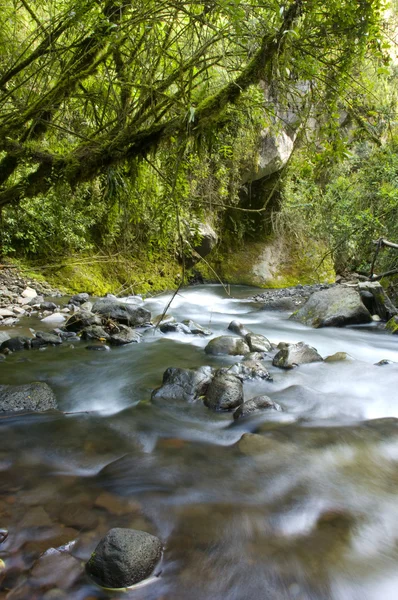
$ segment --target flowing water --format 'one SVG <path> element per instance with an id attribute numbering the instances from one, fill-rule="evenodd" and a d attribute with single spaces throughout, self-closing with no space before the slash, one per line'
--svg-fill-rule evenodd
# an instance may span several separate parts
<path id="1" fill-rule="evenodd" d="M 312 330 L 290 320 L 285 313 L 261 310 L 261 305 L 246 299 L 257 290 L 235 286 L 229 298 L 221 286 L 205 286 L 184 290 L 175 298 L 169 312 L 179 320 L 191 318 L 221 336 L 233 318 L 276 343 L 304 341 L 326 356 L 342 350 L 353 358 L 344 362 L 307 364 L 291 371 L 275 369 L 269 357 L 264 361 L 274 381 L 244 383 L 245 399 L 265 393 L 282 405 L 283 412 L 269 412 L 234 424 L 231 414 L 215 414 L 198 403 L 150 404 L 151 390 L 160 385 L 163 372 L 169 366 L 188 367 L 229 365 L 236 361 L 231 357 L 208 357 L 203 350 L 209 339 L 177 334 L 160 335 L 147 331 L 141 344 L 133 344 L 106 352 L 87 352 L 84 342 L 41 351 L 17 352 L 0 365 L 0 383 L 12 384 L 43 380 L 53 387 L 64 415 L 56 412 L 0 419 L 0 526 L 9 529 L 9 537 L 0 547 L 0 556 L 6 564 L 0 597 L 13 600 L 121 598 L 141 600 L 397 600 L 398 589 L 398 364 L 374 365 L 382 359 L 397 360 L 397 337 L 386 335 L 375 327 Z M 140 528 L 160 536 L 166 547 L 156 578 L 145 587 L 125 592 L 106 591 L 92 584 L 80 570 L 103 534 L 113 526 Z M 170 297 L 166 294 L 145 302 L 154 315 L 161 313 Z M 35 562 L 42 552 L 71 543 L 63 554 L 47 554 L 46 560 Z"/>

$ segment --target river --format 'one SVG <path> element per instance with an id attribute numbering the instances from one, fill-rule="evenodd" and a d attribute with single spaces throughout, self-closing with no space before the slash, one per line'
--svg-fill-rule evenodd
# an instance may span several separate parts
<path id="1" fill-rule="evenodd" d="M 312 363 L 287 372 L 273 367 L 271 357 L 264 361 L 274 380 L 244 383 L 245 399 L 265 393 L 282 406 L 283 412 L 272 411 L 234 424 L 231 414 L 212 413 L 200 403 L 150 404 L 151 390 L 160 385 L 166 367 L 224 366 L 237 361 L 231 357 L 208 357 L 203 350 L 209 339 L 179 334 L 158 335 L 147 330 L 142 343 L 115 348 L 108 352 L 87 352 L 84 343 L 15 353 L 0 364 L 1 384 L 15 384 L 44 380 L 55 390 L 62 411 L 0 419 L 0 526 L 9 529 L 9 537 L 0 547 L 0 556 L 5 562 L 7 570 L 0 599 L 15 600 L 120 598 L 139 600 L 394 600 L 398 597 L 398 364 L 374 365 L 382 359 L 397 360 L 397 337 L 383 333 L 375 325 L 342 329 L 311 329 L 289 320 L 286 313 L 262 310 L 260 304 L 247 299 L 259 290 L 234 286 L 229 297 L 221 286 L 203 286 L 181 290 L 168 311 L 178 320 L 191 318 L 221 336 L 233 318 L 276 343 L 304 341 L 317 348 L 322 357 L 342 350 L 353 358 L 342 362 Z M 159 536 L 166 546 L 156 579 L 144 587 L 123 593 L 100 590 L 76 566 L 87 560 L 101 536 L 113 526 L 143 529 Z M 72 542 L 61 560 L 34 566 L 40 552 Z M 145 301 L 153 315 L 161 313 L 171 296 L 166 294 Z M 18 324 L 18 333 L 38 325 L 32 319 Z"/>

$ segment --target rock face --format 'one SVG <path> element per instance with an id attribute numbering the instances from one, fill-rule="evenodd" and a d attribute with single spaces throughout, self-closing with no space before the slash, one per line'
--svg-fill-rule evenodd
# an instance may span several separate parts
<path id="1" fill-rule="evenodd" d="M 151 313 L 146 309 L 135 304 L 124 303 L 110 298 L 104 298 L 98 300 L 94 303 L 92 311 L 101 316 L 129 326 L 138 326 L 150 321 L 151 317 Z"/>
<path id="2" fill-rule="evenodd" d="M 346 325 L 366 323 L 371 322 L 371 316 L 369 312 L 362 302 L 360 295 L 355 289 L 340 285 L 314 293 L 308 300 L 305 305 L 290 317 L 306 325 L 318 328 L 331 326 L 336 327 L 341 327 Z"/>
<path id="3" fill-rule="evenodd" d="M 57 403 L 55 395 L 51 388 L 46 383 L 39 382 L 18 386 L 0 386 L 0 412 L 11 411 L 25 411 L 25 410 L 41 412 L 51 409 L 57 409 Z"/>
<path id="4" fill-rule="evenodd" d="M 224 354 L 231 355 L 243 355 L 249 353 L 250 349 L 246 342 L 241 338 L 230 336 L 221 336 L 213 339 L 208 343 L 205 349 L 205 352 L 210 355 L 220 355 Z"/>
<path id="5" fill-rule="evenodd" d="M 280 368 L 287 369 L 291 369 L 298 365 L 324 361 L 318 353 L 316 349 L 301 342 L 300 343 L 284 345 L 275 356 L 273 360 L 273 365 Z"/>
<path id="6" fill-rule="evenodd" d="M 233 416 L 235 420 L 248 416 L 254 413 L 259 413 L 265 410 L 271 410 L 282 411 L 281 406 L 277 403 L 271 400 L 268 396 L 264 395 L 260 395 L 250 399 L 242 404 L 234 411 Z"/>
<path id="7" fill-rule="evenodd" d="M 217 234 L 213 228 L 207 223 L 199 223 L 197 233 L 200 239 L 199 243 L 193 246 L 195 251 L 203 258 L 209 254 L 218 242 L 218 238 Z"/>
<path id="8" fill-rule="evenodd" d="M 86 566 L 88 573 L 96 579 L 102 586 L 113 588 L 128 587 L 145 579 L 150 576 L 161 557 L 162 545 L 158 538 L 145 532 L 131 529 L 114 528 L 110 530 L 104 538 L 100 541 Z"/>
<path id="9" fill-rule="evenodd" d="M 243 403 L 243 387 L 241 379 L 237 376 L 224 370 L 219 370 L 208 388 L 205 399 L 205 405 L 212 410 L 221 411 L 233 410 Z"/>
<path id="10" fill-rule="evenodd" d="M 192 402 L 205 394 L 212 379 L 213 375 L 212 368 L 206 366 L 196 369 L 169 368 L 164 372 L 162 386 L 153 391 L 152 396 L 152 401 L 170 401 L 179 400 L 187 402 Z"/>

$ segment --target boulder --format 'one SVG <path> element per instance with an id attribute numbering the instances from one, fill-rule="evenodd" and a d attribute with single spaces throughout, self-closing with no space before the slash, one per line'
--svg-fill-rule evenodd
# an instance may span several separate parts
<path id="1" fill-rule="evenodd" d="M 58 309 L 56 308 L 58 308 L 56 304 L 52 302 L 45 301 L 40 303 L 40 309 L 43 310 L 53 311 Z"/>
<path id="2" fill-rule="evenodd" d="M 141 343 L 141 335 L 130 327 L 123 325 L 119 324 L 115 330 L 111 330 L 109 334 L 109 343 L 116 346 L 124 345 L 132 343 Z"/>
<path id="3" fill-rule="evenodd" d="M 38 382 L 17 386 L 0 386 L 0 412 L 11 411 L 29 411 L 42 412 L 51 409 L 57 409 L 57 403 L 55 395 L 51 388 L 46 383 Z"/>
<path id="4" fill-rule="evenodd" d="M 162 386 L 156 389 L 152 393 L 152 401 L 168 401 L 179 400 L 187 402 L 192 402 L 205 394 L 212 379 L 213 375 L 213 371 L 211 367 L 205 366 L 195 370 L 191 369 L 176 368 L 170 367 L 164 372 Z"/>
<path id="5" fill-rule="evenodd" d="M 111 298 L 104 298 L 96 301 L 93 306 L 93 312 L 111 320 L 130 326 L 139 326 L 151 320 L 151 314 L 148 310 L 141 306 L 137 306 L 136 304 L 127 304 Z"/>
<path id="6" fill-rule="evenodd" d="M 31 345 L 31 338 L 23 336 L 16 336 L 3 341 L 0 346 L 0 352 L 4 352 L 6 350 L 10 352 L 20 351 L 25 349 L 29 349 Z"/>
<path id="7" fill-rule="evenodd" d="M 313 293 L 304 306 L 289 318 L 313 327 L 341 327 L 347 325 L 366 323 L 371 322 L 371 315 L 362 302 L 359 292 L 352 288 L 340 285 Z"/>
<path id="8" fill-rule="evenodd" d="M 243 403 L 243 387 L 241 379 L 237 376 L 221 368 L 216 374 L 209 386 L 207 390 L 204 402 L 207 407 L 213 410 L 220 411 L 225 411 L 234 409 Z"/>
<path id="9" fill-rule="evenodd" d="M 95 325 L 101 325 L 102 321 L 100 316 L 91 312 L 85 311 L 78 311 L 68 319 L 64 326 L 67 331 L 71 331 L 78 332 L 90 326 Z"/>
<path id="10" fill-rule="evenodd" d="M 282 411 L 281 406 L 277 403 L 271 400 L 268 396 L 264 395 L 259 395 L 247 401 L 242 404 L 234 411 L 233 416 L 234 420 L 236 420 L 253 414 L 254 413 L 259 413 L 265 410 L 269 410 Z"/>
<path id="11" fill-rule="evenodd" d="M 250 333 L 239 321 L 235 320 L 234 320 L 232 321 L 231 321 L 228 327 L 228 330 L 242 337 L 244 337 Z"/>
<path id="12" fill-rule="evenodd" d="M 66 319 L 65 315 L 59 312 L 56 312 L 40 320 L 43 322 L 46 323 L 60 323 L 58 324 L 64 323 Z"/>
<path id="13" fill-rule="evenodd" d="M 25 298 L 29 299 L 29 300 L 36 297 L 37 296 L 37 292 L 32 288 L 29 287 L 29 286 L 25 288 L 25 289 L 21 294 L 22 297 Z"/>
<path id="14" fill-rule="evenodd" d="M 69 301 L 72 304 L 79 305 L 83 304 L 88 301 L 90 297 L 88 293 L 80 293 L 71 297 Z"/>
<path id="15" fill-rule="evenodd" d="M 31 339 L 31 344 L 32 348 L 35 348 L 48 345 L 58 345 L 62 344 L 62 339 L 57 334 L 46 332 L 37 331 L 35 334 L 35 338 Z"/>
<path id="16" fill-rule="evenodd" d="M 4 317 L 2 318 L 9 317 L 15 317 L 15 315 L 14 311 L 6 308 L 0 308 L 0 317 Z"/>
<path id="17" fill-rule="evenodd" d="M 272 378 L 268 371 L 259 361 L 255 360 L 244 360 L 243 362 L 235 364 L 227 370 L 237 376 L 243 381 L 251 379 L 257 379 L 272 380 Z"/>
<path id="18" fill-rule="evenodd" d="M 371 315 L 378 315 L 383 320 L 387 321 L 398 314 L 398 310 L 393 304 L 387 295 L 382 286 L 379 282 L 360 282 L 358 285 L 359 293 L 364 304 L 369 311 Z"/>
<path id="19" fill-rule="evenodd" d="M 249 353 L 250 349 L 246 342 L 241 338 L 230 336 L 221 336 L 212 339 L 207 345 L 205 349 L 205 352 L 210 355 L 224 355 L 222 354 L 231 355 L 243 355 Z"/>
<path id="20" fill-rule="evenodd" d="M 257 334 L 250 332 L 244 337 L 249 346 L 251 352 L 266 352 L 272 350 L 272 346 L 269 340 L 264 336 L 260 334 Z"/>
<path id="21" fill-rule="evenodd" d="M 131 529 L 114 528 L 110 530 L 97 546 L 86 566 L 87 572 L 101 585 L 110 588 L 120 588 L 132 586 L 150 576 L 161 557 L 162 547 L 161 541 L 156 537 L 145 532 Z"/>
<path id="22" fill-rule="evenodd" d="M 208 336 L 212 334 L 211 330 L 208 329 L 203 327 L 199 324 L 193 320 L 187 319 L 182 322 L 182 324 L 189 328 L 191 334 L 195 335 L 199 335 Z"/>
<path id="23" fill-rule="evenodd" d="M 218 238 L 217 234 L 213 228 L 207 223 L 197 223 L 197 230 L 195 233 L 195 238 L 199 237 L 199 241 L 196 243 L 193 241 L 192 245 L 194 249 L 202 258 L 208 255 L 217 244 Z"/>
<path id="24" fill-rule="evenodd" d="M 324 361 L 328 363 L 339 362 L 348 360 L 352 360 L 352 358 L 348 353 L 344 352 L 337 352 L 332 355 L 327 356 L 324 360 Z"/>
<path id="25" fill-rule="evenodd" d="M 105 341 L 109 340 L 110 335 L 102 326 L 98 325 L 91 325 L 82 330 L 81 335 L 81 339 L 86 340 L 98 340 Z"/>
<path id="26" fill-rule="evenodd" d="M 291 369 L 298 365 L 324 361 L 318 353 L 316 349 L 300 341 L 299 343 L 286 345 L 276 354 L 273 360 L 273 365 L 280 368 L 287 369 Z"/>
<path id="27" fill-rule="evenodd" d="M 163 333 L 176 333 L 191 334 L 191 330 L 185 325 L 183 323 L 175 322 L 162 322 L 159 327 L 159 330 Z"/>

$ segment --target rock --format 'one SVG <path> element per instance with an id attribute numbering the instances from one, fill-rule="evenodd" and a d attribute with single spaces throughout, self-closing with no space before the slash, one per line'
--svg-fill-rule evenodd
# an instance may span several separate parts
<path id="1" fill-rule="evenodd" d="M 258 434 L 248 433 L 243 434 L 238 443 L 238 447 L 240 452 L 245 455 L 254 457 L 263 455 L 273 451 L 273 450 L 276 445 L 274 440 Z"/>
<path id="2" fill-rule="evenodd" d="M 71 304 L 80 305 L 88 301 L 90 297 L 88 293 L 80 293 L 71 297 L 69 301 Z"/>
<path id="3" fill-rule="evenodd" d="M 150 576 L 161 557 L 162 549 L 161 541 L 156 537 L 145 532 L 131 529 L 114 528 L 110 530 L 104 538 L 100 541 L 86 566 L 88 573 L 98 582 L 105 587 L 116 588 L 128 587 L 145 579 Z"/>
<path id="4" fill-rule="evenodd" d="M 265 359 L 267 355 L 265 352 L 250 352 L 246 354 L 245 354 L 243 358 L 243 362 L 255 360 L 253 361 L 261 361 Z"/>
<path id="5" fill-rule="evenodd" d="M 10 326 L 15 324 L 18 320 L 17 318 L 13 318 L 7 317 L 2 321 L 2 325 L 5 326 Z"/>
<path id="6" fill-rule="evenodd" d="M 243 403 L 243 387 L 241 379 L 237 376 L 223 369 L 218 371 L 209 386 L 205 398 L 204 402 L 207 407 L 213 410 L 220 411 L 232 410 Z"/>
<path id="7" fill-rule="evenodd" d="M 272 378 L 268 371 L 259 361 L 251 360 L 244 360 L 243 362 L 235 364 L 227 370 L 237 376 L 243 381 L 250 379 L 259 379 L 272 380 Z"/>
<path id="8" fill-rule="evenodd" d="M 46 552 L 37 560 L 32 569 L 31 574 L 35 581 L 45 588 L 54 587 L 66 590 L 71 587 L 82 574 L 83 569 L 81 563 L 75 558 L 69 554 L 58 549 L 52 548 Z M 54 596 L 52 598 L 56 598 L 60 599 L 69 597 L 64 595 Z M 40 598 L 51 597 L 47 595 Z"/>
<path id="9" fill-rule="evenodd" d="M 37 292 L 32 288 L 28 286 L 28 287 L 24 288 L 26 289 L 22 292 L 21 296 L 24 298 L 26 298 L 30 299 L 34 298 L 37 296 Z"/>
<path id="10" fill-rule="evenodd" d="M 191 334 L 191 330 L 185 325 L 183 323 L 173 322 L 170 321 L 165 323 L 163 322 L 160 324 L 159 329 L 162 333 L 176 333 Z"/>
<path id="11" fill-rule="evenodd" d="M 0 308 L 0 316 L 3 317 L 15 317 L 15 314 L 13 310 L 8 309 L 4 308 Z"/>
<path id="12" fill-rule="evenodd" d="M 182 322 L 183 325 L 187 327 L 190 331 L 191 334 L 195 335 L 199 335 L 208 336 L 212 334 L 211 330 L 207 329 L 203 327 L 199 324 L 192 320 L 187 319 Z"/>
<path id="13" fill-rule="evenodd" d="M 280 350 L 275 356 L 273 360 L 273 365 L 280 368 L 286 369 L 290 369 L 301 364 L 304 364 L 316 362 L 321 362 L 323 359 L 318 353 L 316 349 L 307 345 L 302 342 L 295 344 L 290 344 Z"/>
<path id="14" fill-rule="evenodd" d="M 360 295 L 355 289 L 341 285 L 316 292 L 309 298 L 305 305 L 289 318 L 313 327 L 341 327 L 347 325 L 366 323 L 371 322 L 371 316 L 369 312 L 362 302 Z"/>
<path id="15" fill-rule="evenodd" d="M 86 346 L 86 350 L 93 351 L 101 351 L 105 352 L 110 351 L 110 347 L 106 345 L 102 344 L 98 344 L 96 345 L 90 345 Z"/>
<path id="16" fill-rule="evenodd" d="M 169 368 L 164 372 L 162 386 L 156 389 L 152 393 L 152 401 L 170 401 L 179 400 L 187 402 L 193 402 L 205 394 L 212 380 L 213 375 L 213 371 L 211 367 L 205 366 L 197 369 Z"/>
<path id="17" fill-rule="evenodd" d="M 93 312 L 102 316 L 123 324 L 130 326 L 138 326 L 150 321 L 151 319 L 151 313 L 146 309 L 144 307 L 133 304 L 126 304 L 117 300 L 106 298 L 95 301 L 93 308 Z"/>
<path id="18" fill-rule="evenodd" d="M 51 302 L 41 302 L 40 305 L 40 309 L 43 310 L 53 311 L 57 310 L 58 306 L 55 303 Z"/>
<path id="19" fill-rule="evenodd" d="M 394 316 L 387 322 L 386 326 L 386 330 L 392 333 L 393 334 L 398 334 L 398 316 Z"/>
<path id="20" fill-rule="evenodd" d="M 224 354 L 231 355 L 243 355 L 248 353 L 250 349 L 246 342 L 241 338 L 230 336 L 221 336 L 212 339 L 207 345 L 205 349 L 205 353 L 212 355 L 220 355 Z"/>
<path id="21" fill-rule="evenodd" d="M 259 395 L 247 401 L 242 404 L 234 411 L 233 416 L 234 420 L 236 420 L 253 414 L 254 413 L 259 413 L 265 410 L 271 410 L 282 411 L 281 406 L 277 403 L 271 400 L 268 396 L 264 395 Z"/>
<path id="22" fill-rule="evenodd" d="M 40 320 L 43 322 L 46 323 L 64 323 L 66 319 L 65 315 L 59 312 L 56 312 Z"/>
<path id="23" fill-rule="evenodd" d="M 6 340 L 1 343 L 0 348 L 0 352 L 7 350 L 11 352 L 20 351 L 25 349 L 29 349 L 31 345 L 31 338 L 23 336 L 16 336 Z"/>
<path id="24" fill-rule="evenodd" d="M 176 322 L 175 318 L 171 315 L 165 314 L 167 315 L 159 314 L 161 315 L 156 315 L 152 320 L 153 325 L 157 326 L 161 323 L 174 323 Z"/>
<path id="25" fill-rule="evenodd" d="M 376 363 L 375 362 L 375 366 L 384 366 L 392 364 L 397 364 L 393 361 L 388 359 L 383 359 Z"/>
<path id="26" fill-rule="evenodd" d="M 358 285 L 359 292 L 362 300 L 365 306 L 372 315 L 377 315 L 383 320 L 387 321 L 398 314 L 398 310 L 393 304 L 387 295 L 382 286 L 379 282 L 360 282 Z"/>
<path id="27" fill-rule="evenodd" d="M 329 363 L 343 361 L 353 359 L 350 355 L 345 352 L 337 352 L 332 355 L 328 356 L 324 359 L 324 361 Z"/>
<path id="28" fill-rule="evenodd" d="M 91 325 L 82 330 L 81 335 L 81 339 L 86 340 L 96 340 L 107 341 L 111 338 L 109 334 L 101 325 Z"/>
<path id="29" fill-rule="evenodd" d="M 210 253 L 217 243 L 218 239 L 217 233 L 215 231 L 208 223 L 199 223 L 197 227 L 197 231 L 195 233 L 195 237 L 199 236 L 200 241 L 196 245 L 193 241 L 192 245 L 194 249 L 202 258 L 206 256 Z"/>
<path id="30" fill-rule="evenodd" d="M 89 508 L 82 506 L 80 502 L 69 502 L 62 508 L 59 514 L 59 519 L 64 525 L 73 527 L 79 530 L 91 530 L 96 528 L 99 520 L 97 514 Z"/>
<path id="31" fill-rule="evenodd" d="M 29 298 L 28 306 L 40 306 L 40 304 L 45 302 L 44 297 L 38 295 L 34 297 L 30 299 Z"/>
<path id="32" fill-rule="evenodd" d="M 71 331 L 78 332 L 92 325 L 101 325 L 102 323 L 101 317 L 99 315 L 86 311 L 78 311 L 73 315 L 69 318 L 64 327 L 67 331 Z"/>
<path id="33" fill-rule="evenodd" d="M 266 337 L 262 335 L 250 332 L 244 337 L 249 346 L 251 352 L 266 352 L 272 350 L 272 345 Z"/>
<path id="34" fill-rule="evenodd" d="M 20 316 L 22 316 L 26 314 L 27 312 L 28 311 L 20 307 L 16 306 L 17 307 L 13 307 L 13 311 L 15 315 Z M 29 308 L 28 309 L 29 311 Z"/>
<path id="35" fill-rule="evenodd" d="M 109 335 L 109 342 L 113 345 L 117 346 L 122 345 L 133 343 L 141 343 L 141 335 L 133 329 L 124 325 L 119 324 L 116 331 L 111 331 Z"/>
<path id="36" fill-rule="evenodd" d="M 11 411 L 29 411 L 42 412 L 48 410 L 57 408 L 57 403 L 55 395 L 51 388 L 46 383 L 38 382 L 17 386 L 0 386 L 0 412 Z"/>
<path id="37" fill-rule="evenodd" d="M 48 345 L 58 345 L 62 344 L 62 339 L 57 335 L 53 333 L 46 332 L 42 332 L 38 331 L 35 336 L 31 341 L 31 348 L 35 348 Z"/>
<path id="38" fill-rule="evenodd" d="M 228 326 L 228 330 L 242 337 L 244 337 L 250 333 L 239 321 L 235 320 L 232 320 Z"/>
<path id="39" fill-rule="evenodd" d="M 87 301 L 83 303 L 82 303 L 80 307 L 81 309 L 87 311 L 92 312 L 93 304 L 91 301 Z"/>

